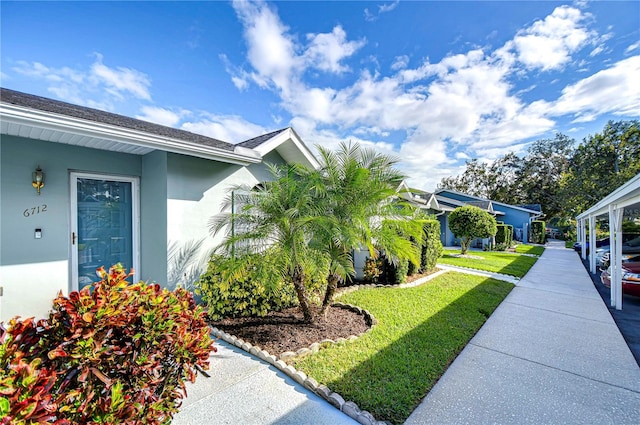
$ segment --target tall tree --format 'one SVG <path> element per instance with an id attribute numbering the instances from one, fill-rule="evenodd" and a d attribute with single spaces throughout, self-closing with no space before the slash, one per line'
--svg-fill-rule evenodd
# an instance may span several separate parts
<path id="1" fill-rule="evenodd" d="M 407 261 L 408 258 L 419 264 L 419 259 L 416 246 L 410 242 L 410 237 L 422 238 L 422 226 L 412 218 L 414 210 L 402 205 L 395 192 L 405 176 L 394 167 L 398 159 L 378 153 L 371 149 L 362 148 L 359 144 L 350 144 L 342 143 L 337 151 L 332 151 L 319 146 L 321 168 L 310 176 L 313 181 L 321 218 L 314 222 L 311 239 L 315 248 L 326 253 L 330 263 L 326 290 L 322 307 L 323 313 L 331 302 L 337 286 L 354 275 L 352 250 L 362 248 L 367 249 L 371 257 L 376 257 L 380 249 L 385 250 L 387 257 L 395 261 Z"/>
<path id="2" fill-rule="evenodd" d="M 519 186 L 521 203 L 534 204 L 540 204 L 545 215 L 550 218 L 559 215 L 564 205 L 564 197 L 560 190 L 560 181 L 562 177 L 569 169 L 569 163 L 576 141 L 558 132 L 554 139 L 544 139 L 533 142 L 528 148 L 528 152 L 524 159 L 523 164 L 519 177 Z"/>
<path id="3" fill-rule="evenodd" d="M 277 260 L 283 272 L 283 276 L 293 285 L 305 321 L 310 323 L 315 320 L 306 286 L 305 277 L 320 267 L 325 258 L 323 254 L 313 250 L 309 243 L 310 230 L 314 221 L 321 217 L 314 200 L 309 179 L 299 177 L 310 173 L 299 166 L 279 166 L 271 165 L 270 170 L 274 180 L 263 183 L 260 187 L 253 188 L 244 186 L 233 187 L 232 194 L 236 211 L 222 213 L 213 217 L 210 223 L 213 234 L 226 230 L 226 237 L 221 247 L 227 255 L 236 257 L 236 270 L 242 270 L 252 258 L 252 254 L 265 253 L 268 247 L 273 247 L 278 254 Z M 231 198 L 226 201 L 227 210 L 231 203 Z"/>
<path id="4" fill-rule="evenodd" d="M 461 254 L 465 255 L 473 240 L 477 238 L 488 238 L 494 236 L 497 232 L 497 226 L 495 218 L 492 215 L 478 207 L 468 205 L 457 208 L 449 214 L 449 226 L 454 235 L 460 239 L 461 245 Z"/>
<path id="5" fill-rule="evenodd" d="M 510 204 L 541 204 L 543 212 L 550 217 L 554 216 L 559 213 L 563 204 L 559 189 L 559 182 L 562 176 L 568 169 L 569 161 L 575 141 L 562 134 L 558 133 L 554 139 L 544 139 L 533 142 L 529 147 L 527 153 L 522 158 L 511 151 L 490 163 L 483 163 L 475 159 L 467 162 L 465 171 L 461 175 L 442 179 L 439 187 L 455 190 L 467 194 Z"/>
<path id="6" fill-rule="evenodd" d="M 579 213 L 587 209 L 621 185 L 640 172 L 640 126 L 637 120 L 631 121 L 609 121 L 601 133 L 588 136 L 577 148 L 569 164 L 569 169 L 561 181 L 562 193 L 566 203 L 562 213 L 566 217 L 574 217 Z"/>

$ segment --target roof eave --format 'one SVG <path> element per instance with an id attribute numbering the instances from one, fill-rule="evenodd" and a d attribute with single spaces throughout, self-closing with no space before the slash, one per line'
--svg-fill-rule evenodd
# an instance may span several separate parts
<path id="1" fill-rule="evenodd" d="M 105 138 L 120 143 L 186 155 L 224 162 L 243 165 L 261 162 L 261 156 L 256 152 L 248 152 L 254 150 L 229 151 L 205 145 L 116 126 L 34 109 L 7 103 L 0 103 L 0 116 L 4 122 L 31 126 L 51 130 L 72 133 L 90 137 Z"/>
<path id="2" fill-rule="evenodd" d="M 272 151 L 276 150 L 276 151 L 290 140 L 298 151 L 294 156 L 299 157 L 296 159 L 302 159 L 305 161 L 305 165 L 318 169 L 320 165 L 317 159 L 302 140 L 293 129 L 289 127 L 253 149 L 256 151 L 263 157 Z M 294 160 L 292 161 L 280 152 L 280 154 L 288 162 L 299 162 Z"/>

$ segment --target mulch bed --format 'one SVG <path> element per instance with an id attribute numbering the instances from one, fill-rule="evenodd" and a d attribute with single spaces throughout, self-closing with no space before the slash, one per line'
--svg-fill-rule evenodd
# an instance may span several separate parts
<path id="1" fill-rule="evenodd" d="M 304 324 L 303 316 L 297 306 L 277 312 L 270 312 L 267 316 L 247 318 L 228 318 L 209 322 L 212 326 L 263 349 L 276 356 L 288 351 L 295 352 L 302 348 L 308 348 L 311 344 L 328 339 L 346 338 L 352 335 L 360 335 L 370 328 L 362 315 L 346 309 L 337 307 L 329 307 L 325 316 L 320 316 L 316 311 L 317 321 L 313 324 Z M 434 273 L 437 269 L 421 274 L 416 274 L 407 277 L 407 284 Z M 338 289 L 340 290 L 347 289 L 348 287 Z"/>
<path id="2" fill-rule="evenodd" d="M 211 322 L 211 325 L 225 332 L 261 348 L 276 356 L 287 351 L 296 351 L 302 348 L 307 348 L 312 344 L 327 339 L 347 338 L 352 335 L 358 335 L 370 329 L 363 316 L 349 310 L 337 307 L 329 307 L 326 316 L 318 316 L 316 323 L 312 324 L 303 324 L 303 317 L 298 308 L 296 307 L 277 312 L 271 312 L 267 316 L 258 318 L 229 318 Z"/>

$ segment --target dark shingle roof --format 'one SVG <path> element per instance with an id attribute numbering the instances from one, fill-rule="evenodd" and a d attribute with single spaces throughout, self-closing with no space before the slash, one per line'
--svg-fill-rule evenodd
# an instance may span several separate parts
<path id="1" fill-rule="evenodd" d="M 522 205 L 517 205 L 518 207 L 523 208 L 534 211 L 538 212 L 542 212 L 541 204 L 520 204 Z"/>
<path id="2" fill-rule="evenodd" d="M 489 210 L 490 205 L 492 201 L 486 200 L 479 200 L 477 201 L 464 201 L 466 204 L 478 207 L 485 210 Z"/>
<path id="3" fill-rule="evenodd" d="M 135 130 L 192 143 L 196 143 L 233 152 L 235 145 L 205 136 L 124 116 L 108 112 L 24 93 L 0 87 L 0 98 L 2 102 L 67 116 L 104 124 Z"/>
<path id="4" fill-rule="evenodd" d="M 288 129 L 286 128 L 281 129 L 247 140 L 237 144 L 236 146 L 239 146 L 252 149 L 256 147 L 269 140 L 278 134 Z"/>

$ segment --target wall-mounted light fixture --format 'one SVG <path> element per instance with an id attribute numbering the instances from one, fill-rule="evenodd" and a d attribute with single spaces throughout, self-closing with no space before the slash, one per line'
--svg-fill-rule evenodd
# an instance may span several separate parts
<path id="1" fill-rule="evenodd" d="M 36 170 L 32 173 L 32 185 L 37 191 L 39 196 L 41 188 L 45 186 L 45 174 L 40 167 L 39 165 Z"/>

